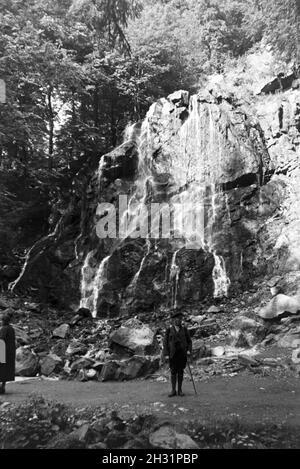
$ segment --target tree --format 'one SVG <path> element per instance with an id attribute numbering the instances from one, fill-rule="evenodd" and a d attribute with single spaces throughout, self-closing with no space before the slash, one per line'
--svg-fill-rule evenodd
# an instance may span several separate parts
<path id="1" fill-rule="evenodd" d="M 272 7 L 270 9 L 270 3 L 265 0 L 263 2 L 263 9 L 265 17 L 266 29 L 266 36 L 267 40 L 274 50 L 281 58 L 287 62 L 292 62 L 296 65 L 299 65 L 300 26 L 300 5 L 299 0 L 274 0 L 272 3 Z"/>

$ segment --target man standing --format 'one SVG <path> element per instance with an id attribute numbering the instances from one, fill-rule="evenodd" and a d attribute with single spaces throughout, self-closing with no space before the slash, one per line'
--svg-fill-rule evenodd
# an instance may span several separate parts
<path id="1" fill-rule="evenodd" d="M 183 315 L 180 311 L 175 311 L 171 314 L 172 324 L 166 331 L 163 348 L 163 357 L 169 360 L 169 362 L 171 373 L 171 379 L 172 389 L 169 397 L 177 396 L 176 389 L 176 380 L 178 383 L 178 395 L 183 397 L 182 386 L 184 370 L 186 366 L 188 357 L 191 353 L 192 349 L 192 343 L 190 335 L 186 327 L 182 325 L 182 319 Z"/>
<path id="2" fill-rule="evenodd" d="M 5 394 L 5 386 L 7 381 L 14 381 L 15 377 L 15 355 L 16 351 L 15 342 L 15 333 L 13 328 L 10 324 L 10 316 L 7 314 L 5 314 L 2 319 L 2 326 L 0 329 L 1 353 L 0 360 L 0 394 Z M 4 343 L 5 345 L 5 351 L 4 348 Z"/>

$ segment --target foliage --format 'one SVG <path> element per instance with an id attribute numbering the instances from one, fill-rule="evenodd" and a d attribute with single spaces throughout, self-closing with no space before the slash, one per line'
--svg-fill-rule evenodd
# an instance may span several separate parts
<path id="1" fill-rule="evenodd" d="M 141 119 L 153 101 L 180 88 L 196 91 L 209 74 L 223 72 L 263 39 L 284 60 L 297 62 L 297 40 L 299 35 L 298 4 L 296 0 L 274 0 L 272 9 L 266 0 L 116 0 L 7 0 L 2 0 L 0 10 L 0 77 L 6 81 L 7 104 L 0 106 L 0 238 L 9 238 L 8 249 L 22 241 L 22 249 L 32 244 L 32 236 L 23 231 L 23 227 L 29 225 L 32 217 L 37 220 L 35 236 L 40 237 L 50 229 L 47 219 L 50 207 L 58 202 L 67 203 L 74 189 L 72 183 L 75 178 L 80 181 L 78 173 L 85 175 L 98 164 L 99 155 L 108 151 L 122 140 L 124 128 L 128 122 Z M 15 178 L 17 183 L 13 189 L 11 181 Z M 23 191 L 29 196 L 22 200 Z"/>
<path id="2" fill-rule="evenodd" d="M 263 5 L 263 9 L 266 25 L 266 36 L 269 43 L 278 55 L 287 62 L 292 62 L 296 65 L 299 65 L 300 24 L 300 4 L 299 0 L 274 0 L 272 3 L 272 8 L 270 8 L 270 3 L 264 0 Z"/>

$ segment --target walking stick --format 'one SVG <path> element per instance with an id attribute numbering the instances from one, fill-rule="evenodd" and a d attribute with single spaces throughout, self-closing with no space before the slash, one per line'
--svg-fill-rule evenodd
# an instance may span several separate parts
<path id="1" fill-rule="evenodd" d="M 195 384 L 192 373 L 189 362 L 187 359 L 187 364 L 189 371 L 190 375 L 193 385 L 195 393 L 196 396 L 197 394 L 197 393 L 196 389 Z"/>

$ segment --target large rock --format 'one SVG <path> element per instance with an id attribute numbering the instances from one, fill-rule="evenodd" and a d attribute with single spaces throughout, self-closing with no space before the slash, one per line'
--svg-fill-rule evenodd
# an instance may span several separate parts
<path id="1" fill-rule="evenodd" d="M 218 306 L 213 305 L 208 308 L 207 313 L 212 314 L 210 313 L 216 314 L 221 312 L 224 311 L 224 308 L 220 306 Z"/>
<path id="2" fill-rule="evenodd" d="M 117 330 L 111 334 L 110 339 L 111 345 L 115 344 L 133 352 L 138 355 L 147 355 L 154 354 L 159 352 L 159 345 L 155 337 L 155 333 L 151 330 L 149 326 L 144 324 L 137 320 L 129 320 L 122 326 Z"/>
<path id="3" fill-rule="evenodd" d="M 192 354 L 193 358 L 195 359 L 199 359 L 211 356 L 211 352 L 210 348 L 206 346 L 204 340 L 199 339 L 193 341 Z"/>
<path id="4" fill-rule="evenodd" d="M 232 343 L 233 346 L 242 348 L 247 347 L 251 347 L 260 342 L 266 337 L 267 332 L 267 328 L 260 322 L 254 319 L 244 316 L 240 316 L 233 319 L 230 324 Z"/>
<path id="5" fill-rule="evenodd" d="M 36 376 L 39 366 L 39 361 L 37 355 L 28 348 L 24 347 L 19 347 L 16 351 L 16 376 L 32 377 Z"/>
<path id="6" fill-rule="evenodd" d="M 30 339 L 28 335 L 24 330 L 17 326 L 14 326 L 16 341 L 21 345 L 27 345 L 30 343 Z"/>
<path id="7" fill-rule="evenodd" d="M 118 380 L 119 363 L 117 361 L 111 360 L 110 360 L 103 365 L 99 378 L 100 381 L 114 381 Z"/>
<path id="8" fill-rule="evenodd" d="M 54 354 L 50 354 L 40 360 L 40 366 L 41 374 L 47 376 L 56 371 L 59 371 L 63 364 L 62 359 L 56 355 Z"/>
<path id="9" fill-rule="evenodd" d="M 70 331 L 70 327 L 69 324 L 63 324 L 57 328 L 53 331 L 53 335 L 54 337 L 58 337 L 63 339 L 67 337 L 68 336 Z"/>
<path id="10" fill-rule="evenodd" d="M 85 369 L 92 368 L 94 362 L 92 359 L 85 357 L 81 357 L 73 362 L 71 365 L 71 372 L 76 372 L 80 370 L 81 369 Z"/>
<path id="11" fill-rule="evenodd" d="M 258 315 L 264 319 L 272 319 L 277 317 L 287 312 L 293 314 L 297 314 L 300 310 L 300 296 L 298 295 L 293 296 L 289 296 L 282 294 L 278 294 L 264 307 L 259 310 Z"/>
<path id="12" fill-rule="evenodd" d="M 118 380 L 129 380 L 137 378 L 143 376 L 149 375 L 153 373 L 159 369 L 159 358 L 154 359 L 150 357 L 139 356 L 135 356 L 127 360 L 120 362 L 120 366 L 117 374 Z"/>
<path id="13" fill-rule="evenodd" d="M 185 434 L 181 434 L 177 433 L 174 427 L 169 425 L 164 425 L 157 430 L 151 433 L 149 437 L 150 444 L 155 448 L 170 449 L 199 449 L 198 445 L 189 436 Z"/>
<path id="14" fill-rule="evenodd" d="M 66 353 L 66 355 L 70 356 L 77 355 L 84 355 L 88 351 L 88 347 L 84 344 L 77 340 L 72 340 L 74 341 L 71 341 L 67 348 Z"/>

